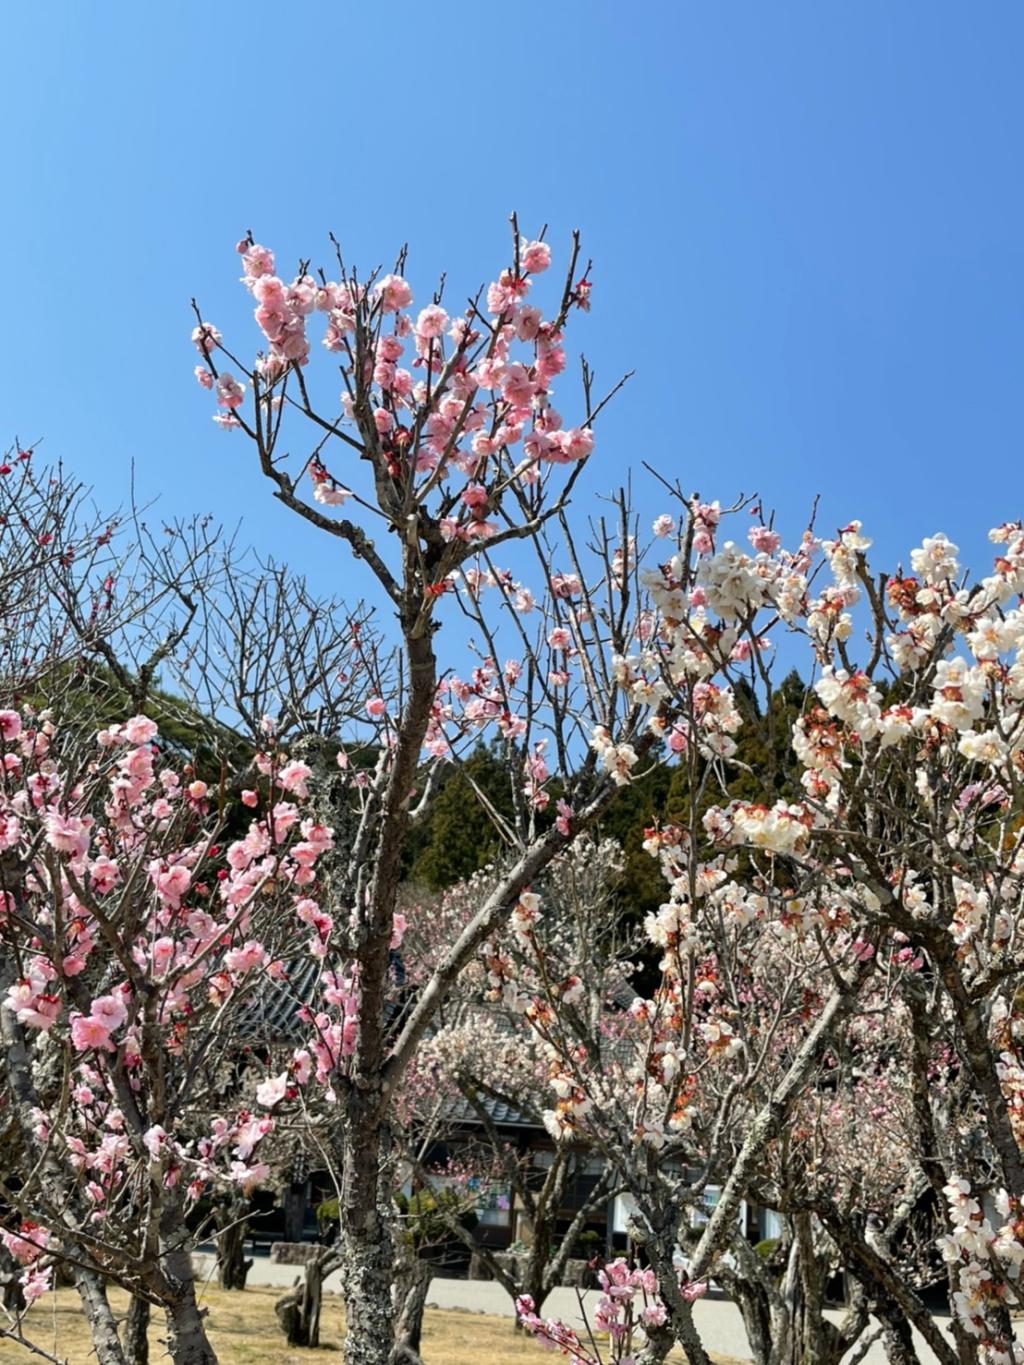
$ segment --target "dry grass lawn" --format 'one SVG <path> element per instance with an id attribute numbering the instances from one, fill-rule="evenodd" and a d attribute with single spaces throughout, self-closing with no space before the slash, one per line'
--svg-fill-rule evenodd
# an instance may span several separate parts
<path id="1" fill-rule="evenodd" d="M 253 1288 L 235 1294 L 208 1287 L 203 1298 L 209 1309 L 209 1335 L 223 1365 L 338 1365 L 343 1319 L 338 1296 L 326 1295 L 322 1321 L 322 1346 L 315 1351 L 287 1347 L 278 1327 L 273 1305 L 282 1292 L 279 1288 Z M 553 1360 L 551 1353 L 514 1334 L 510 1319 L 463 1312 L 428 1309 L 425 1319 L 423 1354 L 425 1365 L 521 1365 Z M 77 1294 L 72 1290 L 61 1290 L 40 1300 L 26 1320 L 33 1341 L 69 1365 L 92 1365 L 91 1344 Z M 17 1344 L 0 1338 L 0 1365 L 28 1365 L 35 1358 Z M 159 1343 L 163 1325 L 154 1323 L 150 1336 L 152 1365 L 166 1358 Z M 124 1310 L 127 1298 L 115 1290 L 110 1297 L 117 1312 Z M 724 1357 L 716 1357 L 720 1365 L 741 1365 Z"/>

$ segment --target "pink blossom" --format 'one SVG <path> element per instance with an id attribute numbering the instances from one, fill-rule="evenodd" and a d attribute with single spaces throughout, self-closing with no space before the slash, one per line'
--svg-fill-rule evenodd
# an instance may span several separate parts
<path id="1" fill-rule="evenodd" d="M 383 698 L 376 696 L 369 699 L 366 703 L 366 710 L 371 719 L 379 719 L 385 715 L 387 708 L 386 703 Z"/>
<path id="2" fill-rule="evenodd" d="M 4 1230 L 0 1235 L 0 1239 L 9 1253 L 22 1265 L 28 1265 L 37 1259 L 48 1247 L 50 1239 L 49 1230 L 32 1222 L 24 1218 L 16 1231 Z"/>
<path id="3" fill-rule="evenodd" d="M 589 428 L 574 428 L 553 433 L 550 438 L 550 448 L 548 458 L 557 463 L 573 462 L 587 457 L 592 452 L 594 444 L 592 433 Z"/>
<path id="4" fill-rule="evenodd" d="M 375 290 L 375 295 L 380 299 L 383 312 L 396 312 L 401 309 L 409 307 L 413 299 L 412 290 L 406 281 L 401 277 L 391 274 L 387 274 L 378 283 Z"/>
<path id="5" fill-rule="evenodd" d="M 23 980 L 9 987 L 5 1003 L 14 1013 L 19 1022 L 46 1032 L 62 1012 L 62 1004 L 58 996 L 41 992 L 39 983 Z"/>
<path id="6" fill-rule="evenodd" d="M 13 710 L 0 710 L 0 738 L 9 742 L 18 738 L 22 728 L 22 722 L 19 713 Z"/>
<path id="7" fill-rule="evenodd" d="M 43 1295 L 52 1289 L 53 1267 L 28 1269 L 22 1276 L 20 1281 L 23 1294 L 27 1304 L 30 1305 Z"/>
<path id="8" fill-rule="evenodd" d="M 102 895 L 107 893 L 117 885 L 121 879 L 120 869 L 116 863 L 105 855 L 101 855 L 92 862 L 89 872 L 90 883 L 94 891 Z"/>
<path id="9" fill-rule="evenodd" d="M 230 950 L 225 954 L 224 961 L 226 967 L 233 972 L 243 973 L 265 965 L 269 960 L 269 956 L 262 944 L 256 941 L 248 941 L 241 947 Z"/>
<path id="10" fill-rule="evenodd" d="M 164 871 L 158 872 L 155 878 L 155 884 L 159 896 L 173 908 L 177 908 L 180 904 L 182 898 L 188 891 L 191 885 L 191 874 L 188 868 L 179 864 Z"/>
<path id="11" fill-rule="evenodd" d="M 233 1162 L 230 1169 L 231 1178 L 241 1187 L 244 1193 L 249 1194 L 261 1184 L 267 1180 L 271 1172 L 270 1166 L 265 1162 L 254 1163 L 250 1166 L 246 1166 L 243 1162 Z"/>
<path id="12" fill-rule="evenodd" d="M 83 819 L 79 817 L 63 815 L 58 812 L 53 812 L 46 816 L 45 822 L 47 842 L 58 852 L 80 856 L 89 849 L 89 833 Z"/>
<path id="13" fill-rule="evenodd" d="M 168 1141 L 168 1135 L 161 1125 L 153 1125 L 145 1132 L 142 1139 L 144 1145 L 152 1160 L 157 1161 L 161 1160 Z"/>
<path id="14" fill-rule="evenodd" d="M 305 764 L 297 760 L 293 760 L 284 767 L 278 775 L 277 784 L 283 789 L 294 794 L 300 798 L 305 798 L 307 794 L 307 783 L 313 771 Z"/>
<path id="15" fill-rule="evenodd" d="M 122 732 L 124 740 L 128 743 L 134 745 L 142 745 L 150 743 L 157 736 L 158 728 L 155 722 L 142 715 L 137 715 L 125 723 Z"/>
<path id="16" fill-rule="evenodd" d="M 289 1080 L 287 1071 L 275 1077 L 267 1079 L 260 1083 L 256 1090 L 256 1098 L 259 1103 L 270 1109 L 285 1097 Z"/>
<path id="17" fill-rule="evenodd" d="M 263 1137 L 274 1128 L 274 1121 L 271 1117 L 255 1118 L 248 1115 L 238 1126 L 234 1134 L 233 1153 L 242 1160 L 247 1160 Z"/>
<path id="18" fill-rule="evenodd" d="M 242 239 L 236 248 L 243 257 L 243 264 L 246 277 L 252 281 L 266 275 L 272 275 L 275 267 L 274 254 L 267 248 L 255 243 L 249 243 L 248 239 Z"/>
<path id="19" fill-rule="evenodd" d="M 542 324 L 543 316 L 539 308 L 524 305 L 518 310 L 516 318 L 516 333 L 518 338 L 523 341 L 531 341 L 536 338 Z"/>
<path id="20" fill-rule="evenodd" d="M 127 1016 L 127 1011 L 121 997 L 117 995 L 112 994 L 95 998 L 90 1008 L 90 1013 L 92 1017 L 100 1021 L 104 1028 L 111 1032 L 123 1024 Z"/>
<path id="21" fill-rule="evenodd" d="M 214 325 L 202 321 L 192 332 L 191 339 L 201 353 L 206 354 L 215 349 L 221 340 L 221 334 Z"/>
<path id="22" fill-rule="evenodd" d="M 219 406 L 228 409 L 234 409 L 240 406 L 244 400 L 244 387 L 228 372 L 224 372 L 217 378 L 216 387 Z"/>
<path id="23" fill-rule="evenodd" d="M 537 390 L 537 383 L 532 379 L 526 367 L 519 363 L 506 366 L 501 383 L 503 397 L 509 402 L 517 406 L 528 406 Z"/>
<path id="24" fill-rule="evenodd" d="M 522 268 L 529 273 L 541 273 L 550 266 L 551 258 L 551 250 L 547 243 L 540 241 L 532 241 L 527 244 L 521 253 L 520 260 Z"/>
<path id="25" fill-rule="evenodd" d="M 420 311 L 415 326 L 415 331 L 420 337 L 428 339 L 437 338 L 443 333 L 448 321 L 448 316 L 445 310 L 438 305 L 432 303 Z"/>
<path id="26" fill-rule="evenodd" d="M 95 1049 L 115 1051 L 107 1028 L 101 1019 L 79 1014 L 72 1017 L 71 1026 L 71 1034 L 74 1047 L 79 1051 Z"/>
<path id="27" fill-rule="evenodd" d="M 754 549 L 760 553 L 773 554 L 778 548 L 782 538 L 778 533 L 765 526 L 755 525 L 748 530 L 748 538 Z"/>

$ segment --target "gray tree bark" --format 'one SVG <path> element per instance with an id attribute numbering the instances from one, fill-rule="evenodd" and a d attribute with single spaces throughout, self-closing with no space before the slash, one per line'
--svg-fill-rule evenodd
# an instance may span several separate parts
<path id="1" fill-rule="evenodd" d="M 148 1331 L 151 1315 L 151 1307 L 149 1301 L 137 1295 L 133 1295 L 128 1309 L 123 1328 L 123 1346 L 126 1365 L 149 1365 Z"/>

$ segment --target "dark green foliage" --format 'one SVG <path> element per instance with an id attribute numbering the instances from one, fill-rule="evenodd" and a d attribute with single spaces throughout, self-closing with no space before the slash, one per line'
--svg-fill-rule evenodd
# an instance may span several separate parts
<path id="1" fill-rule="evenodd" d="M 224 776 L 239 778 L 254 756 L 255 746 L 235 730 L 215 718 L 201 713 L 186 701 L 152 684 L 140 706 L 138 697 L 132 697 L 108 669 L 79 659 L 40 679 L 32 694 L 18 698 L 19 703 L 30 702 L 38 709 L 55 708 L 62 728 L 90 736 L 141 711 L 158 724 L 162 748 L 180 760 L 191 762 L 197 776 L 215 788 Z"/>
<path id="2" fill-rule="evenodd" d="M 666 818 L 675 770 L 660 760 L 646 773 L 635 782 L 618 790 L 596 829 L 598 837 L 614 839 L 624 850 L 625 864 L 620 893 L 623 908 L 630 918 L 640 918 L 656 909 L 665 897 L 665 886 L 657 861 L 643 850 L 644 830 Z"/>
<path id="3" fill-rule="evenodd" d="M 427 818 L 411 834 L 406 870 L 413 880 L 435 891 L 442 890 L 466 879 L 495 858 L 500 851 L 501 841 L 493 822 L 475 795 L 471 783 L 476 785 L 503 818 L 510 820 L 512 816 L 511 793 L 507 765 L 489 749 L 480 746 L 464 764 L 465 773 L 453 767 L 434 799 Z"/>
<path id="4" fill-rule="evenodd" d="M 478 1219 L 474 1211 L 464 1208 L 460 1198 L 454 1190 L 444 1189 L 435 1192 L 423 1189 L 409 1196 L 399 1191 L 394 1197 L 395 1206 L 401 1219 L 405 1238 L 416 1251 L 443 1244 L 451 1239 L 450 1225 L 455 1221 L 468 1230 L 476 1226 Z M 321 1202 L 315 1209 L 322 1236 L 327 1236 L 339 1219 L 339 1203 L 337 1197 Z"/>
<path id="5" fill-rule="evenodd" d="M 500 855 L 502 843 L 491 819 L 473 792 L 474 783 L 505 820 L 512 817 L 510 780 L 519 780 L 499 755 L 481 745 L 465 764 L 465 774 L 454 767 L 435 797 L 426 819 L 412 832 L 405 867 L 406 876 L 432 890 L 443 890 L 465 879 Z M 769 803 L 779 798 L 792 799 L 799 794 L 799 767 L 791 746 L 792 726 L 806 704 L 806 687 L 795 670 L 772 693 L 767 706 L 743 683 L 736 688 L 736 701 L 744 722 L 736 737 L 736 762 L 722 765 L 726 783 L 724 791 L 718 776 L 709 775 L 698 802 L 698 817 L 712 806 L 735 798 Z M 685 823 L 688 819 L 690 777 L 686 765 L 661 755 L 635 782 L 617 791 L 595 831 L 599 837 L 615 839 L 624 849 L 625 868 L 620 895 L 623 910 L 630 919 L 641 919 L 664 901 L 665 887 L 657 862 L 643 850 L 644 830 L 666 822 Z"/>
<path id="6" fill-rule="evenodd" d="M 454 1190 L 442 1189 L 435 1192 L 423 1189 L 410 1196 L 399 1193 L 395 1195 L 395 1202 L 403 1221 L 405 1236 L 416 1250 L 439 1245 L 451 1239 L 450 1225 L 455 1221 L 468 1230 L 476 1226 L 478 1219 L 476 1213 L 464 1207 L 463 1202 Z"/>

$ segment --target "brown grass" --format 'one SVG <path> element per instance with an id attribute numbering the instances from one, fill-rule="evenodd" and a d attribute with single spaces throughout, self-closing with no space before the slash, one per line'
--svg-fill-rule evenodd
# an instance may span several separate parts
<path id="1" fill-rule="evenodd" d="M 322 1347 L 313 1350 L 286 1347 L 274 1313 L 274 1303 L 283 1291 L 279 1288 L 254 1288 L 232 1293 L 208 1287 L 203 1298 L 209 1309 L 209 1335 L 223 1365 L 338 1365 L 343 1323 L 340 1301 L 336 1295 L 326 1295 L 322 1319 Z M 551 1353 L 514 1334 L 511 1319 L 457 1311 L 428 1309 L 425 1316 L 423 1355 L 426 1365 L 516 1365 L 553 1360 Z M 78 1296 L 73 1290 L 61 1290 L 38 1301 L 25 1322 L 32 1342 L 71 1365 L 92 1365 L 91 1343 Z M 19 1345 L 0 1338 L 0 1365 L 27 1365 L 35 1358 Z M 150 1334 L 152 1365 L 166 1358 L 160 1345 L 162 1323 L 153 1323 Z M 115 1311 L 123 1313 L 127 1300 L 117 1289 L 110 1294 Z M 720 1365 L 742 1365 L 730 1358 L 714 1357 Z"/>

